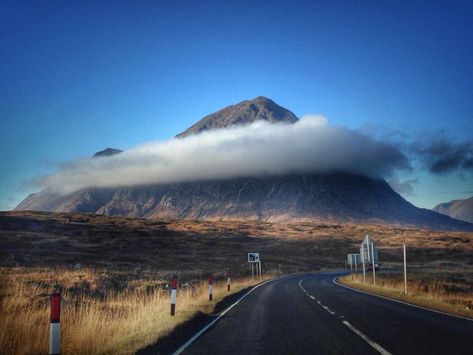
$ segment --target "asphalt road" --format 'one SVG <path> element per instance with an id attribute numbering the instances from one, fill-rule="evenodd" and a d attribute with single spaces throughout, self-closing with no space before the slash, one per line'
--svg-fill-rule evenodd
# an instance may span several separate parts
<path id="1" fill-rule="evenodd" d="M 267 283 L 255 290 L 229 311 L 184 350 L 185 354 L 377 354 L 473 354 L 473 321 L 453 317 L 406 305 L 350 290 L 337 285 L 332 280 L 341 273 L 331 273 L 319 274 L 315 273 L 288 277 Z"/>

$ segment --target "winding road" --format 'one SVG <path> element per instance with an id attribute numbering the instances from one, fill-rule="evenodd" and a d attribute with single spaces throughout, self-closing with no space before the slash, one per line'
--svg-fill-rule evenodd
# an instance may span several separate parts
<path id="1" fill-rule="evenodd" d="M 254 289 L 228 310 L 214 319 L 214 323 L 181 347 L 176 353 L 194 354 L 380 354 L 473 354 L 473 321 L 430 311 L 356 291 L 336 284 L 335 279 L 344 273 L 329 272 L 290 276 L 267 282 Z"/>

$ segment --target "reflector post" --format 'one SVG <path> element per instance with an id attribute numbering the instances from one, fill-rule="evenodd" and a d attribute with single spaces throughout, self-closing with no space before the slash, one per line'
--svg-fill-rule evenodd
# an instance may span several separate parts
<path id="1" fill-rule="evenodd" d="M 175 274 L 171 279 L 171 297 L 170 302 L 171 307 L 170 311 L 170 315 L 173 316 L 175 315 L 176 304 L 177 296 L 177 277 Z"/>
<path id="2" fill-rule="evenodd" d="M 55 355 L 60 354 L 60 338 L 61 334 L 60 321 L 60 308 L 61 298 L 60 293 L 57 292 L 51 295 L 51 305 L 50 324 L 49 355 Z"/>
<path id="3" fill-rule="evenodd" d="M 208 278 L 208 287 L 209 301 L 212 301 L 213 283 L 213 278 L 211 274 Z"/>
<path id="4" fill-rule="evenodd" d="M 61 298 L 60 293 L 55 293 L 51 295 L 51 313 L 50 322 L 53 323 L 59 323 L 60 321 L 60 308 Z"/>

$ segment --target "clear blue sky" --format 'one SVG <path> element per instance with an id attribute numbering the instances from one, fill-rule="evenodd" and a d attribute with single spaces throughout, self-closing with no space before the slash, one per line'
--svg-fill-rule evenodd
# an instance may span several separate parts
<path id="1" fill-rule="evenodd" d="M 4 1 L 0 4 L 0 172 L 0 210 L 12 208 L 33 189 L 26 183 L 32 178 L 53 171 L 57 164 L 90 155 L 107 147 L 126 149 L 146 141 L 168 139 L 205 115 L 233 103 L 260 95 L 267 96 L 296 114 L 317 113 L 327 116 L 331 124 L 370 131 L 381 137 L 408 135 L 408 140 L 442 132 L 454 144 L 473 141 L 473 1 L 266 1 L 75 1 Z M 439 202 L 473 195 L 473 176 L 470 170 L 453 170 L 444 174 L 435 174 L 420 168 L 401 178 L 415 180 L 413 193 L 404 196 L 416 205 L 429 208 Z"/>

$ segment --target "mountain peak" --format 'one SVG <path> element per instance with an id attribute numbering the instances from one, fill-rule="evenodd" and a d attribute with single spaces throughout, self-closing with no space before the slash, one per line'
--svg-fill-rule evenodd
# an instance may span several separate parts
<path id="1" fill-rule="evenodd" d="M 289 110 L 280 106 L 270 99 L 263 96 L 259 96 L 251 100 L 246 100 L 234 105 L 229 106 L 205 117 L 183 132 L 177 135 L 177 137 L 183 137 L 201 132 L 207 130 L 223 128 L 235 125 L 249 124 L 256 121 L 261 120 L 272 122 L 294 123 L 299 119 Z"/>
<path id="2" fill-rule="evenodd" d="M 110 156 L 118 154 L 122 152 L 122 150 L 113 148 L 107 148 L 103 150 L 96 153 L 91 157 L 95 158 L 100 157 Z"/>

